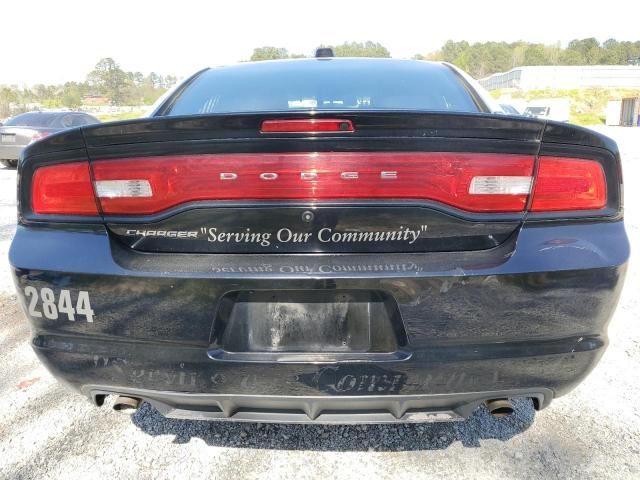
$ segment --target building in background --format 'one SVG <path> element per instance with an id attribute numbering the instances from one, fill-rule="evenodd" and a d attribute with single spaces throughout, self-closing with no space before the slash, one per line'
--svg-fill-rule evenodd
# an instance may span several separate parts
<path id="1" fill-rule="evenodd" d="M 622 100 L 610 100 L 607 104 L 606 111 L 606 115 L 605 124 L 609 126 L 619 126 L 621 122 L 621 114 Z"/>
<path id="2" fill-rule="evenodd" d="M 106 105 L 111 105 L 111 101 L 110 98 L 102 95 L 86 95 L 82 97 L 82 104 L 84 105 L 99 106 Z"/>
<path id="3" fill-rule="evenodd" d="M 555 89 L 560 90 L 586 88 L 640 88 L 640 66 L 631 66 L 605 65 L 603 66 L 526 66 L 515 68 L 507 72 L 497 73 L 479 80 L 480 84 L 488 90 L 493 90 L 507 88 L 515 88 L 525 91 L 532 90 Z"/>
<path id="4" fill-rule="evenodd" d="M 634 98 L 625 98 L 621 100 L 614 100 L 608 102 L 606 114 L 606 124 L 613 126 L 633 126 L 640 127 L 640 97 Z"/>

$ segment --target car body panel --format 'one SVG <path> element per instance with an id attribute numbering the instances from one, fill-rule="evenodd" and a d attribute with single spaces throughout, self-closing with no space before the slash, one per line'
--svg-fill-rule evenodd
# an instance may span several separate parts
<path id="1" fill-rule="evenodd" d="M 342 423 L 448 420 L 463 418 L 485 400 L 529 396 L 540 409 L 575 387 L 594 367 L 607 345 L 607 328 L 622 289 L 629 253 L 622 212 L 622 182 L 618 149 L 612 140 L 586 129 L 541 120 L 486 113 L 333 110 L 318 112 L 274 112 L 158 117 L 100 125 L 62 132 L 26 148 L 20 165 L 19 224 L 9 255 L 19 297 L 33 330 L 32 344 L 38 356 L 56 376 L 100 404 L 107 394 L 129 395 L 147 400 L 165 414 L 174 417 L 256 421 Z M 31 210 L 31 178 L 37 168 L 71 162 L 97 163 L 136 157 L 293 152 L 463 152 L 541 156 L 575 157 L 598 161 L 606 177 L 607 203 L 602 209 L 561 212 L 473 213 L 435 202 L 398 199 L 196 201 L 179 205 L 153 215 L 40 215 Z M 345 232 L 402 229 L 421 230 L 413 247 L 382 242 L 376 246 L 344 246 L 314 242 L 307 245 L 212 245 L 208 240 L 188 241 L 179 233 L 207 226 L 272 232 L 285 228 L 315 235 L 327 227 Z M 342 119 L 352 121 L 354 132 L 261 134 L 264 119 Z"/>
<path id="2" fill-rule="evenodd" d="M 55 290 L 88 291 L 95 314 L 93 322 L 29 318 L 34 328 L 33 342 L 37 352 L 53 372 L 84 393 L 119 392 L 120 387 L 231 395 L 300 395 L 312 397 L 330 395 L 433 395 L 483 391 L 473 401 L 488 400 L 494 390 L 550 392 L 553 398 L 569 391 L 593 368 L 607 343 L 606 328 L 621 290 L 629 248 L 611 252 L 607 246 L 624 231 L 619 221 L 602 228 L 598 225 L 567 226 L 563 228 L 525 227 L 519 234 L 516 252 L 512 242 L 488 251 L 444 254 L 328 255 L 197 255 L 187 263 L 166 254 L 136 253 L 110 240 L 106 230 L 54 232 L 42 228 L 20 227 L 10 253 L 11 264 L 24 266 L 15 270 L 19 296 L 26 309 L 28 302 L 23 293 L 26 286 L 47 286 Z M 401 360 L 336 362 L 321 357 L 310 363 L 285 360 L 263 363 L 212 359 L 208 354 L 212 347 L 211 331 L 219 299 L 229 291 L 240 290 L 322 290 L 327 288 L 380 290 L 388 292 L 397 301 L 409 342 L 410 357 Z M 62 273 L 57 271 L 60 257 L 69 258 Z M 89 260 L 92 264 L 92 274 L 83 273 Z M 433 406 L 427 399 L 424 408 Z"/>

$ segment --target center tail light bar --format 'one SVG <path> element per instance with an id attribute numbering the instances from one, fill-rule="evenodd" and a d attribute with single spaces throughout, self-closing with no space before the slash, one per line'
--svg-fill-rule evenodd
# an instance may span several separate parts
<path id="1" fill-rule="evenodd" d="M 607 201 L 606 180 L 602 167 L 597 161 L 562 157 L 540 157 L 534 176 L 535 158 L 530 155 L 440 152 L 323 152 L 319 153 L 214 154 L 161 156 L 104 160 L 81 162 L 40 167 L 34 173 L 32 184 L 32 211 L 37 214 L 76 215 L 147 215 L 159 213 L 180 205 L 195 201 L 254 200 L 300 200 L 312 202 L 347 199 L 362 200 L 420 200 L 437 202 L 470 212 L 489 213 L 518 213 L 528 209 L 538 212 L 604 209 Z"/>
<path id="2" fill-rule="evenodd" d="M 263 134 L 274 133 L 313 133 L 348 132 L 354 132 L 354 127 L 351 120 L 337 119 L 280 119 L 276 120 L 263 120 L 260 132 Z"/>

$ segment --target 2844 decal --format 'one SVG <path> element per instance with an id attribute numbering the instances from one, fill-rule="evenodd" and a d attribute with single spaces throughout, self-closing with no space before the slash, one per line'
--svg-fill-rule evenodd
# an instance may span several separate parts
<path id="1" fill-rule="evenodd" d="M 28 300 L 28 314 L 34 318 L 40 318 L 44 317 L 50 320 L 56 320 L 62 315 L 66 315 L 69 321 L 75 321 L 78 316 L 84 316 L 87 322 L 92 323 L 94 319 L 94 312 L 91 307 L 89 295 L 87 291 L 78 291 L 74 304 L 71 291 L 64 289 L 60 289 L 58 299 L 52 289 L 44 287 L 39 290 L 32 286 L 27 286 L 24 290 L 25 295 Z"/>

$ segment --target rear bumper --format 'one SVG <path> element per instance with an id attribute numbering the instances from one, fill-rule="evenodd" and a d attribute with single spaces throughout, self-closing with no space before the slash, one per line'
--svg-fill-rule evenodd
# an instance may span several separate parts
<path id="1" fill-rule="evenodd" d="M 22 151 L 26 147 L 23 145 L 0 145 L 0 160 L 18 160 Z"/>
<path id="2" fill-rule="evenodd" d="M 556 227 L 524 227 L 517 237 L 492 250 L 467 253 L 347 255 L 183 255 L 139 254 L 111 241 L 103 228 L 64 231 L 19 227 L 9 254 L 19 295 L 33 329 L 32 343 L 38 356 L 57 377 L 95 399 L 108 392 L 143 397 L 167 415 L 189 418 L 328 423 L 447 420 L 466 416 L 481 402 L 494 398 L 527 396 L 535 398 L 539 408 L 572 389 L 593 369 L 607 345 L 606 329 L 621 291 L 629 249 L 622 222 Z M 239 361 L 210 357 L 211 331 L 219 299 L 232 290 L 324 290 L 328 289 L 385 291 L 396 300 L 408 341 L 406 356 L 375 361 L 295 361 Z M 24 288 L 50 288 L 56 296 L 63 290 L 89 292 L 95 321 L 37 318 L 30 314 Z"/>
<path id="3" fill-rule="evenodd" d="M 487 392 L 477 392 L 435 395 L 367 395 L 343 397 L 311 396 L 286 396 L 203 394 L 190 394 L 178 392 L 148 390 L 136 388 L 112 389 L 96 386 L 85 386 L 82 391 L 91 397 L 96 404 L 101 405 L 105 395 L 116 394 L 139 398 L 153 405 L 160 413 L 169 418 L 201 420 L 221 420 L 253 422 L 341 424 L 442 422 L 463 420 L 485 401 L 501 398 L 532 398 L 537 409 L 549 405 L 554 393 L 546 389 L 518 390 Z"/>

